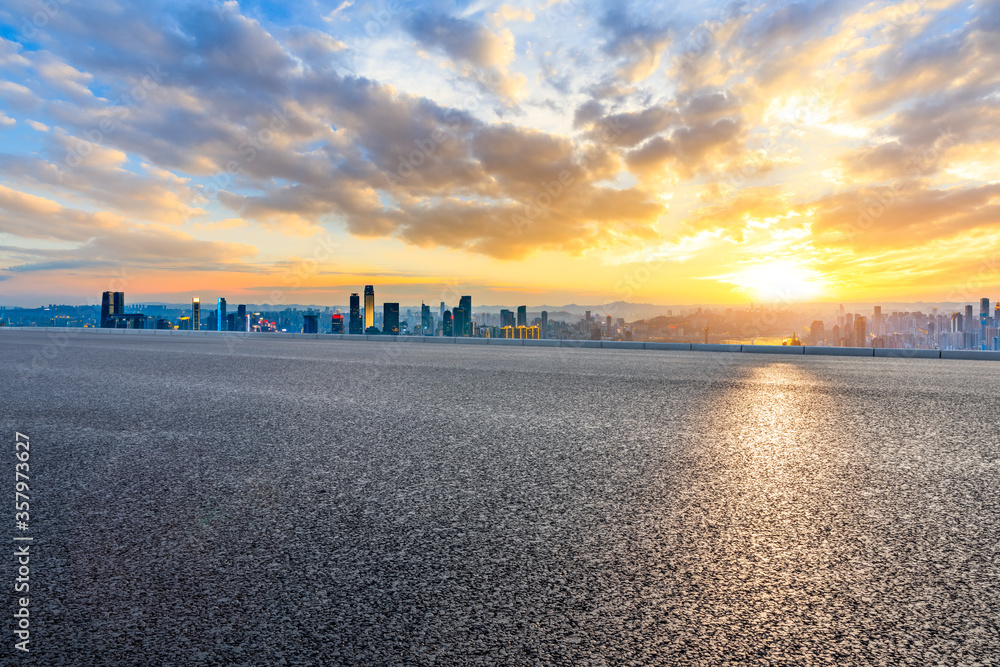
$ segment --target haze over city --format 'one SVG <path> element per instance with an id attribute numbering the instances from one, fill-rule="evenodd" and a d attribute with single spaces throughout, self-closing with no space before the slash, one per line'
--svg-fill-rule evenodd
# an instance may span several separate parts
<path id="1" fill-rule="evenodd" d="M 837 302 L 971 302 L 997 291 L 999 185 L 997 179 L 1000 11 L 996 2 L 700 3 L 696 5 L 603 2 L 419 3 L 78 3 L 19 0 L 0 7 L 0 138 L 0 300 L 5 306 L 87 302 L 106 289 L 126 289 L 146 302 L 187 302 L 193 294 L 225 295 L 235 302 L 336 304 L 359 285 L 376 282 L 387 301 L 433 301 L 447 286 L 492 304 Z"/>

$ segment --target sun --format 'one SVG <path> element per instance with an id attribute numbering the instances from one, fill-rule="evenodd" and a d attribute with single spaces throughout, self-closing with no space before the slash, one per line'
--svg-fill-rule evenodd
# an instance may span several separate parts
<path id="1" fill-rule="evenodd" d="M 796 302 L 810 300 L 824 295 L 829 285 L 822 273 L 805 265 L 800 261 L 788 259 L 760 261 L 739 271 L 717 278 L 723 281 L 736 285 L 739 290 L 750 292 L 756 301 L 771 302 Z"/>

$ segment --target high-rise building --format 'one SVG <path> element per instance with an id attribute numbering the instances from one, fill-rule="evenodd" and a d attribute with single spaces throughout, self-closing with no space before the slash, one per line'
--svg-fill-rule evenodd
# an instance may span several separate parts
<path id="1" fill-rule="evenodd" d="M 813 320 L 810 329 L 810 340 L 812 345 L 819 345 L 825 340 L 825 328 L 823 320 Z"/>
<path id="2" fill-rule="evenodd" d="M 591 317 L 591 312 L 592 311 L 589 310 L 585 311 L 585 320 L 588 330 L 591 323 L 592 315 Z"/>
<path id="3" fill-rule="evenodd" d="M 430 306 L 422 303 L 421 308 L 421 333 L 424 335 L 434 335 L 432 317 L 430 310 Z"/>
<path id="4" fill-rule="evenodd" d="M 217 331 L 227 331 L 227 303 L 225 298 L 219 296 L 217 304 Z"/>
<path id="5" fill-rule="evenodd" d="M 303 315 L 303 333 L 308 334 L 314 334 L 318 333 L 318 314 L 316 313 L 308 312 Z"/>
<path id="6" fill-rule="evenodd" d="M 609 339 L 614 337 L 612 327 L 612 319 L 611 315 L 606 315 L 606 330 L 605 334 Z"/>
<path id="7" fill-rule="evenodd" d="M 984 328 L 989 325 L 989 308 L 990 302 L 989 298 L 981 298 L 980 305 L 980 326 Z"/>
<path id="8" fill-rule="evenodd" d="M 853 337 L 853 347 L 868 347 L 867 324 L 867 318 L 859 315 L 854 318 L 853 327 L 854 334 Z"/>
<path id="9" fill-rule="evenodd" d="M 125 314 L 124 296 L 124 292 L 113 292 L 113 303 L 114 311 L 113 315 L 121 315 Z"/>
<path id="10" fill-rule="evenodd" d="M 443 300 L 440 304 L 439 312 L 439 316 L 443 322 L 444 315 L 446 308 L 445 303 Z"/>
<path id="11" fill-rule="evenodd" d="M 457 307 L 452 311 L 453 321 L 453 335 L 456 337 L 462 337 L 466 336 L 466 326 L 468 318 L 467 312 L 461 307 Z"/>
<path id="12" fill-rule="evenodd" d="M 192 299 L 192 313 L 191 322 L 192 330 L 200 330 L 201 326 L 201 305 L 199 296 Z"/>
<path id="13" fill-rule="evenodd" d="M 541 313 L 541 329 L 540 336 L 543 340 L 548 338 L 548 312 L 543 310 Z"/>
<path id="14" fill-rule="evenodd" d="M 973 305 L 965 305 L 965 328 L 966 332 L 970 332 L 974 331 L 976 327 L 973 312 Z"/>
<path id="15" fill-rule="evenodd" d="M 882 317 L 882 311 L 881 306 L 874 306 L 874 310 L 871 323 L 872 325 L 872 331 L 875 335 L 879 335 L 881 333 Z"/>
<path id="16" fill-rule="evenodd" d="M 383 304 L 383 320 L 382 333 L 386 335 L 399 335 L 399 303 L 391 303 L 387 302 Z"/>
<path id="17" fill-rule="evenodd" d="M 366 285 L 364 289 L 365 326 L 365 330 L 375 325 L 375 298 L 373 285 Z"/>
<path id="18" fill-rule="evenodd" d="M 118 325 L 115 320 L 116 316 L 124 315 L 124 293 L 106 291 L 102 293 L 102 300 L 100 322 L 101 328 L 114 328 Z"/>
<path id="19" fill-rule="evenodd" d="M 240 304 L 237 309 L 236 326 L 233 330 L 242 331 L 249 331 L 249 323 L 247 317 L 247 310 L 245 304 Z"/>
<path id="20" fill-rule="evenodd" d="M 344 334 L 344 316 L 339 312 L 333 314 L 331 318 L 331 334 Z"/>
<path id="21" fill-rule="evenodd" d="M 527 319 L 526 306 L 518 306 L 517 311 L 517 326 L 522 327 L 527 325 Z"/>
<path id="22" fill-rule="evenodd" d="M 461 296 L 459 306 L 464 312 L 464 318 L 462 328 L 459 329 L 457 335 L 464 336 L 470 336 L 472 333 L 471 321 L 473 313 L 472 308 L 472 296 Z"/>
<path id="23" fill-rule="evenodd" d="M 348 333 L 353 334 L 363 334 L 363 329 L 360 313 L 360 296 L 356 293 L 352 293 L 350 296 Z"/>
<path id="24" fill-rule="evenodd" d="M 443 332 L 443 336 L 448 337 L 453 336 L 453 322 L 452 313 L 448 310 L 444 310 L 442 320 Z"/>
<path id="25" fill-rule="evenodd" d="M 515 324 L 515 317 L 513 311 L 512 311 L 503 308 L 500 312 L 500 318 L 501 322 L 500 325 L 502 328 L 509 327 L 513 327 Z"/>

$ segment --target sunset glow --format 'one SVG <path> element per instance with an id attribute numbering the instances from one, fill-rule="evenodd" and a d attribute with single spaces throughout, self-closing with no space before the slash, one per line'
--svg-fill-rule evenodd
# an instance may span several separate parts
<path id="1" fill-rule="evenodd" d="M 0 8 L 0 234 L 0 286 L 6 304 L 82 302 L 125 280 L 131 300 L 185 300 L 193 293 L 252 302 L 341 303 L 362 284 L 377 283 L 386 299 L 436 301 L 447 291 L 476 294 L 479 303 L 606 303 L 623 299 L 651 303 L 744 303 L 756 300 L 948 299 L 971 282 L 987 292 L 1000 285 L 1000 192 L 1000 6 L 996 2 L 844 3 L 670 6 L 659 3 L 584 2 L 275 4 L 264 2 L 50 3 L 16 0 Z"/>

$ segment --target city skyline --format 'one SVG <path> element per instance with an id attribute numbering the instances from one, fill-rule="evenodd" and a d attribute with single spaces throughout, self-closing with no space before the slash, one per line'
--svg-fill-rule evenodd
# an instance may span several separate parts
<path id="1" fill-rule="evenodd" d="M 0 9 L 0 61 L 5 65 L 0 164 L 0 301 L 22 307 L 121 288 L 162 302 L 217 292 L 241 302 L 322 302 L 369 279 L 394 302 L 407 303 L 456 285 L 487 303 L 608 303 L 740 304 L 758 302 L 954 300 L 952 294 L 1000 289 L 1000 188 L 996 181 L 998 52 L 996 3 L 851 3 L 666 6 L 654 3 L 564 2 L 507 4 L 345 3 L 337 9 L 248 3 L 108 3 L 86 8 L 60 2 L 41 7 L 25 0 Z"/>
<path id="2" fill-rule="evenodd" d="M 865 312 L 838 303 L 828 327 L 824 318 L 809 320 L 816 312 L 791 309 L 797 304 L 755 305 L 745 308 L 725 307 L 669 310 L 649 318 L 625 318 L 620 307 L 633 304 L 611 304 L 613 308 L 574 314 L 566 309 L 551 312 L 545 307 L 530 312 L 527 305 L 490 312 L 485 305 L 477 313 L 471 295 L 461 295 L 453 307 L 441 301 L 437 321 L 426 304 L 401 309 L 399 302 L 382 301 L 381 313 L 376 308 L 375 285 L 365 285 L 365 308 L 359 308 L 359 295 L 352 291 L 346 320 L 340 307 L 270 310 L 264 304 L 259 311 L 239 303 L 236 313 L 227 313 L 227 298 L 218 296 L 216 309 L 201 315 L 201 297 L 192 297 L 189 310 L 161 304 L 127 304 L 124 292 L 103 291 L 99 307 L 54 305 L 35 309 L 0 306 L 0 326 L 42 326 L 200 330 L 224 332 L 274 332 L 496 338 L 684 342 L 756 343 L 759 337 L 766 344 L 860 347 L 920 350 L 1000 350 L 1000 302 L 982 296 L 975 305 L 967 303 L 958 308 L 902 311 L 875 305 Z"/>

